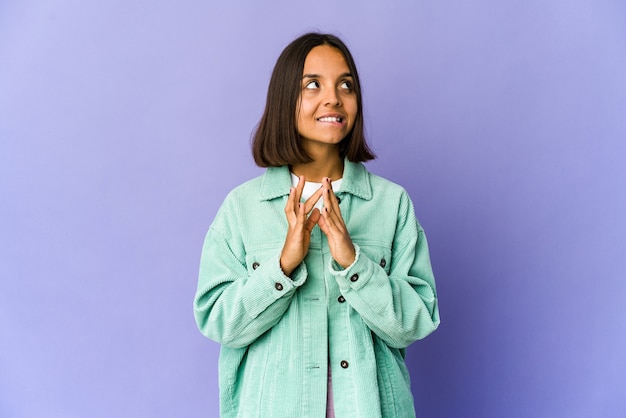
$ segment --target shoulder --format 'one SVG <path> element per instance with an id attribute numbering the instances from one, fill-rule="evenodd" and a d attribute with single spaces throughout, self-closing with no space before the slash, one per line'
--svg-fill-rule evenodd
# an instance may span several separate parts
<path id="1" fill-rule="evenodd" d="M 380 176 L 372 173 L 368 171 L 369 176 L 373 191 L 374 192 L 385 190 L 392 191 L 390 192 L 401 194 L 406 194 L 406 191 L 403 186 Z"/>
<path id="2" fill-rule="evenodd" d="M 394 208 L 399 219 L 405 220 L 408 218 L 415 218 L 415 209 L 413 200 L 405 188 L 399 184 L 368 171 L 372 193 L 372 199 L 376 206 L 388 209 Z"/>
<path id="3" fill-rule="evenodd" d="M 220 206 L 215 216 L 212 226 L 222 229 L 223 224 L 230 225 L 231 228 L 243 214 L 250 211 L 252 206 L 258 203 L 260 199 L 260 186 L 263 176 L 261 175 L 236 186 L 227 194 Z"/>
<path id="4" fill-rule="evenodd" d="M 278 167 L 270 167 L 266 169 L 264 173 L 234 188 L 228 195 L 226 200 L 239 201 L 243 200 L 255 205 L 262 201 L 267 201 L 272 200 L 284 195 L 288 195 L 291 184 L 291 178 L 288 166 L 282 166 Z"/>
<path id="5" fill-rule="evenodd" d="M 228 193 L 222 204 L 218 213 L 217 217 L 226 216 L 231 223 L 236 221 L 240 222 L 249 218 L 251 214 L 259 214 L 260 210 L 269 210 L 277 204 L 283 205 L 281 197 L 288 195 L 291 185 L 291 178 L 288 167 L 281 167 L 273 167 L 267 168 L 265 172 L 260 175 L 237 186 Z"/>

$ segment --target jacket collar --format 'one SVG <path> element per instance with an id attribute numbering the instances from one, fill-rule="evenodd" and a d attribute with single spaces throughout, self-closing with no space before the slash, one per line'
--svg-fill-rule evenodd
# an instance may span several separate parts
<path id="1" fill-rule="evenodd" d="M 372 197 L 372 192 L 369 175 L 363 164 L 351 162 L 345 159 L 342 185 L 339 191 L 352 194 L 364 200 L 370 200 Z M 269 167 L 263 175 L 260 193 L 260 200 L 271 200 L 289 194 L 290 187 L 292 186 L 290 173 L 288 165 L 278 167 Z"/>

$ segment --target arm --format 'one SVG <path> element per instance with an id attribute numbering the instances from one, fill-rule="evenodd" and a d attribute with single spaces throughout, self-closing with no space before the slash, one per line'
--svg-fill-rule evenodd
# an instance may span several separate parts
<path id="1" fill-rule="evenodd" d="M 229 206 L 225 203 L 207 234 L 202 251 L 197 292 L 194 301 L 194 314 L 199 329 L 207 337 L 229 347 L 243 347 L 249 345 L 278 322 L 287 309 L 298 286 L 302 285 L 306 279 L 306 268 L 303 264 L 294 270 L 291 279 L 282 272 L 279 262 L 280 248 L 275 251 L 262 254 L 262 258 L 254 261 L 259 264 L 256 269 L 250 269 L 246 264 L 246 252 L 235 216 L 230 216 Z"/>
<path id="2" fill-rule="evenodd" d="M 241 225 L 242 217 L 258 215 L 242 211 L 236 199 L 229 195 L 206 236 L 201 259 L 198 287 L 194 304 L 195 317 L 199 328 L 204 335 L 227 346 L 242 347 L 249 345 L 279 321 L 288 308 L 296 289 L 306 281 L 307 275 L 306 267 L 302 261 L 308 250 L 311 232 L 319 217 L 319 211 L 310 212 L 323 191 L 316 192 L 303 204 L 299 204 L 305 181 L 302 177 L 297 188 L 291 188 L 285 211 L 288 227 L 283 249 L 261 251 L 257 254 L 248 254 L 241 232 L 247 229 Z M 258 222 L 276 222 L 276 219 L 259 219 Z"/>
<path id="3" fill-rule="evenodd" d="M 374 333 L 392 347 L 403 348 L 418 339 L 423 338 L 435 330 L 439 324 L 439 316 L 435 284 L 431 266 L 426 238 L 414 215 L 412 202 L 404 192 L 399 203 L 398 218 L 391 253 L 391 264 L 389 276 L 379 264 L 379 260 L 371 260 L 355 245 L 357 252 L 356 260 L 344 270 L 334 259 L 330 267 L 344 297 L 357 312 Z"/>

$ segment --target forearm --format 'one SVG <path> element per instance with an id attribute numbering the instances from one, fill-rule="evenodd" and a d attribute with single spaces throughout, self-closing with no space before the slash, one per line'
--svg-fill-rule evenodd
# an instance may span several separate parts
<path id="1" fill-rule="evenodd" d="M 200 267 L 198 287 L 194 301 L 194 313 L 198 327 L 204 335 L 222 344 L 234 347 L 242 347 L 250 344 L 279 321 L 287 309 L 296 290 L 306 279 L 306 267 L 302 264 L 292 274 L 293 279 L 289 278 L 281 271 L 277 253 L 258 260 L 250 269 L 234 256 L 218 233 L 210 233 L 206 240 Z"/>
<path id="2" fill-rule="evenodd" d="M 335 264 L 331 264 L 331 273 L 335 276 L 341 292 L 345 299 L 359 314 L 363 320 L 377 335 L 391 346 L 399 348 L 405 347 L 416 340 L 423 338 L 436 329 L 439 323 L 439 317 L 436 292 L 430 263 L 420 258 L 428 255 L 423 253 L 414 258 L 409 257 L 405 254 L 397 254 L 396 266 L 388 274 L 379 264 L 379 259 L 375 263 L 359 250 L 357 260 L 345 270 Z M 404 248 L 410 254 L 411 248 Z"/>

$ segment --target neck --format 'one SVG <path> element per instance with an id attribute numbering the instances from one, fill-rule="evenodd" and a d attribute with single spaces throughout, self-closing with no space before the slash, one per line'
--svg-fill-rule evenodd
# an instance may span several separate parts
<path id="1" fill-rule="evenodd" d="M 342 179 L 344 166 L 344 162 L 337 152 L 333 157 L 328 156 L 327 158 L 320 159 L 318 158 L 311 162 L 303 164 L 299 164 L 291 166 L 291 171 L 298 176 L 304 176 L 306 181 L 321 183 L 324 178 L 328 177 L 332 180 Z"/>

